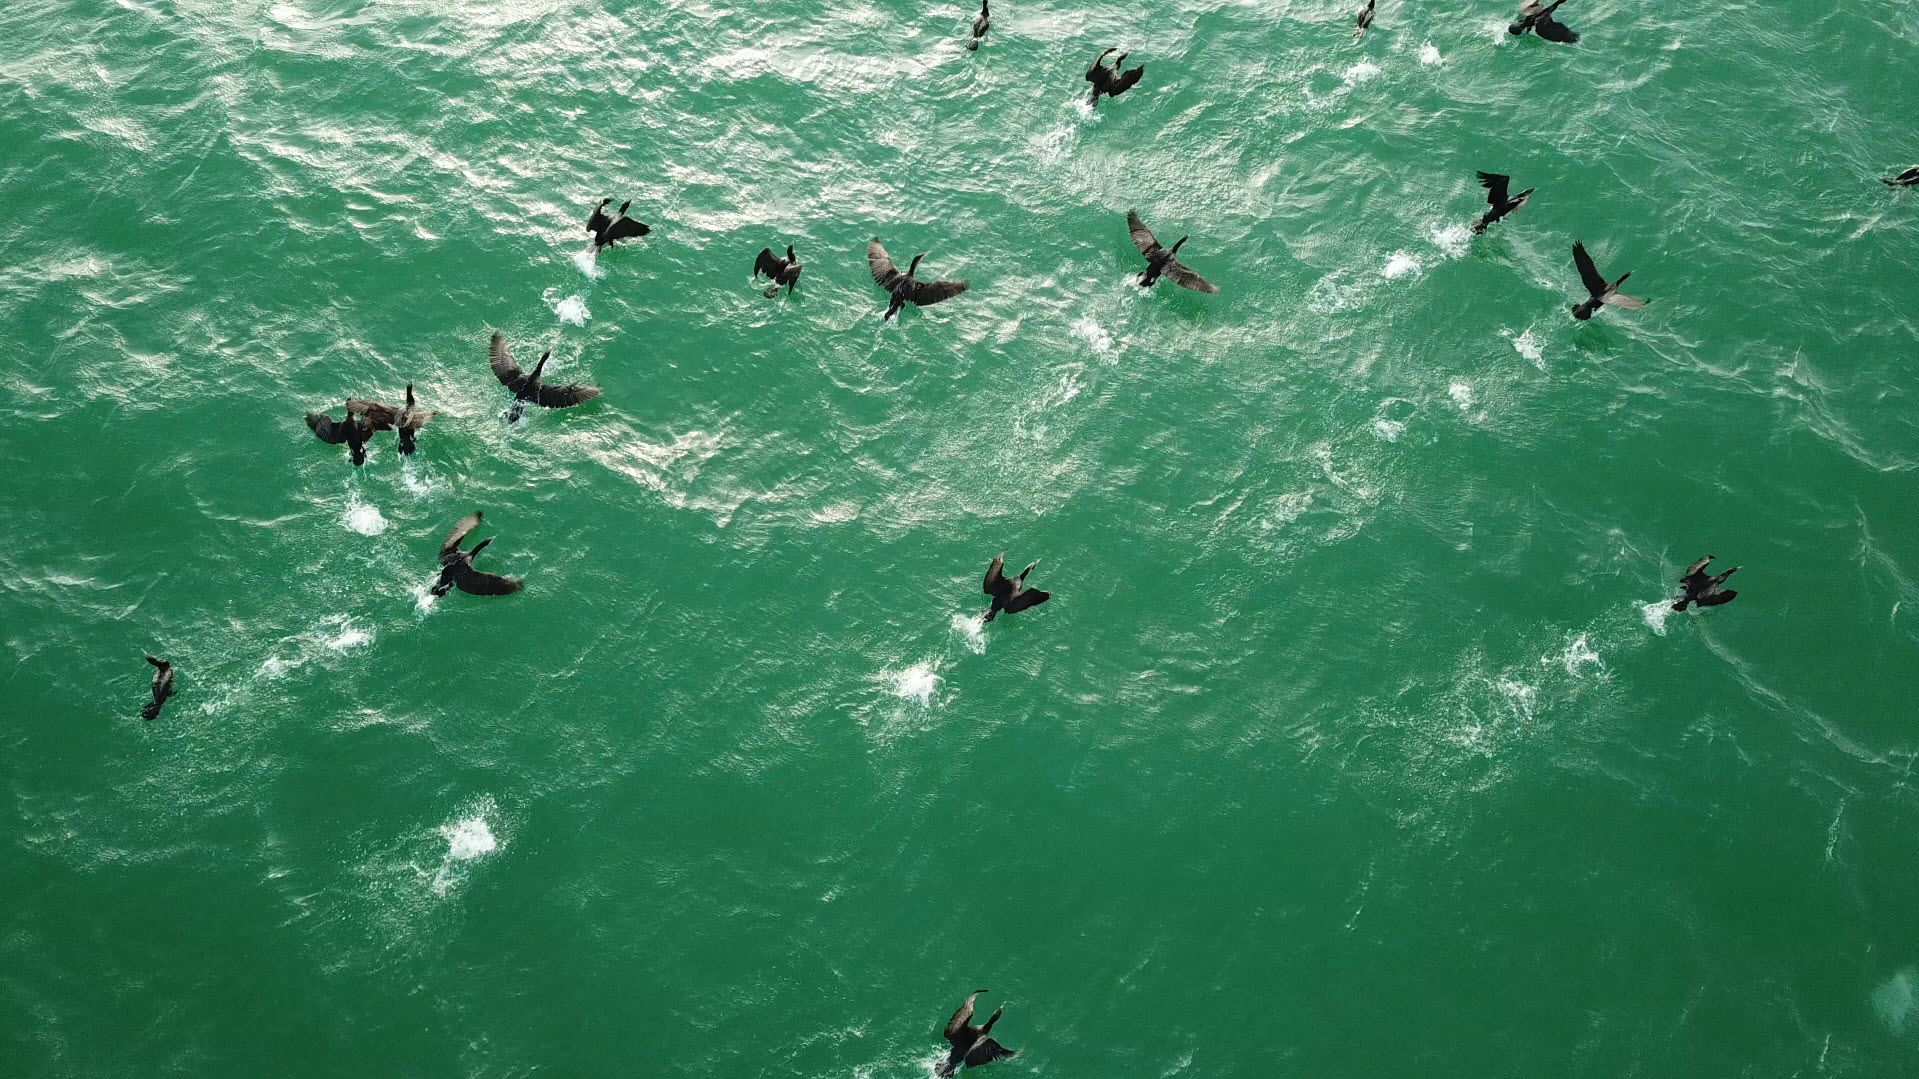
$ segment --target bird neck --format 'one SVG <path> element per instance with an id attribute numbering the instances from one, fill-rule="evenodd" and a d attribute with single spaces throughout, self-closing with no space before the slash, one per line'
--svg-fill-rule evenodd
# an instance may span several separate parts
<path id="1" fill-rule="evenodd" d="M 925 255 L 916 255 L 911 261 L 906 275 L 909 279 L 916 274 L 917 267 Z"/>

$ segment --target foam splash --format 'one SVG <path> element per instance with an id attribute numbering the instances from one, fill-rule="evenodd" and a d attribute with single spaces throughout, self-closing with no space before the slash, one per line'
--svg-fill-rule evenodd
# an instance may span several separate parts
<path id="1" fill-rule="evenodd" d="M 1431 236 L 1432 243 L 1448 258 L 1459 258 L 1465 256 L 1470 249 L 1472 233 L 1466 225 L 1454 224 L 1435 228 Z"/>
<path id="2" fill-rule="evenodd" d="M 1407 252 L 1401 251 L 1393 254 L 1381 272 L 1386 279 L 1395 279 L 1410 273 L 1417 273 L 1421 268 L 1419 261 Z"/>
<path id="3" fill-rule="evenodd" d="M 423 615 L 431 611 L 435 604 L 436 598 L 432 595 L 429 585 L 422 584 L 415 587 L 412 591 L 415 601 L 417 612 Z"/>
<path id="4" fill-rule="evenodd" d="M 1542 371 L 1547 370 L 1543 361 L 1543 347 L 1530 328 L 1517 335 L 1506 333 L 1516 351 Z"/>
<path id="5" fill-rule="evenodd" d="M 1369 61 L 1361 61 L 1350 68 L 1345 72 L 1344 79 L 1347 85 L 1355 85 L 1369 80 L 1380 73 L 1381 69 L 1375 64 Z"/>
<path id="6" fill-rule="evenodd" d="M 466 816 L 441 826 L 437 831 L 447 844 L 440 865 L 431 878 L 431 886 L 436 894 L 444 895 L 463 879 L 469 864 L 499 849 L 500 844 L 491 827 L 487 815 L 498 812 L 492 802 L 487 799 Z"/>
<path id="7" fill-rule="evenodd" d="M 975 654 L 983 654 L 985 649 L 985 641 L 983 633 L 983 615 L 966 616 L 962 615 L 953 615 L 951 619 L 951 628 L 955 633 L 960 634 L 969 651 Z"/>
<path id="8" fill-rule="evenodd" d="M 597 251 L 589 249 L 573 255 L 572 261 L 582 274 L 590 278 L 598 278 L 602 274 L 597 268 Z"/>
<path id="9" fill-rule="evenodd" d="M 1673 612 L 1670 600 L 1662 600 L 1642 605 L 1642 618 L 1651 630 L 1657 635 L 1664 636 L 1666 623 Z"/>
<path id="10" fill-rule="evenodd" d="M 890 675 L 894 695 L 924 705 L 928 703 L 941 680 L 933 663 L 921 662 Z"/>
<path id="11" fill-rule="evenodd" d="M 1090 317 L 1083 317 L 1072 324 L 1071 329 L 1074 335 L 1080 338 L 1098 355 L 1109 356 L 1113 350 L 1113 339 L 1110 333 Z"/>
<path id="12" fill-rule="evenodd" d="M 341 520 L 348 530 L 366 536 L 376 536 L 386 531 L 387 523 L 377 506 L 361 502 L 357 494 L 351 494 Z"/>
<path id="13" fill-rule="evenodd" d="M 1384 418 L 1376 418 L 1372 425 L 1375 435 L 1386 442 L 1397 442 L 1406 427 L 1405 423 Z"/>
<path id="14" fill-rule="evenodd" d="M 1428 42 L 1421 45 L 1416 54 L 1419 62 L 1425 65 L 1437 65 L 1443 63 L 1444 59 L 1437 48 Z"/>
<path id="15" fill-rule="evenodd" d="M 1449 384 L 1447 392 L 1454 404 L 1462 411 L 1470 410 L 1474 402 L 1474 392 L 1470 383 L 1463 380 L 1454 380 Z"/>
<path id="16" fill-rule="evenodd" d="M 1895 1036 L 1905 1032 L 1919 1008 L 1919 968 L 1905 967 L 1896 972 L 1889 980 L 1876 988 L 1871 995 L 1872 1005 L 1879 1018 Z"/>
<path id="17" fill-rule="evenodd" d="M 346 625 L 337 636 L 325 639 L 321 642 L 328 648 L 337 652 L 344 652 L 373 640 L 371 633 Z"/>
<path id="18" fill-rule="evenodd" d="M 417 497 L 423 497 L 437 490 L 440 484 L 429 476 L 424 475 L 415 468 L 412 458 L 402 457 L 401 478 L 403 487 L 411 494 Z"/>
<path id="19" fill-rule="evenodd" d="M 1592 649 L 1586 636 L 1582 634 L 1570 643 L 1558 658 L 1568 675 L 1579 678 L 1582 668 L 1589 666 L 1604 667 L 1603 663 L 1596 651 Z"/>
<path id="20" fill-rule="evenodd" d="M 552 303 L 553 310 L 560 320 L 575 326 L 584 326 L 590 315 L 584 299 L 577 294 Z"/>

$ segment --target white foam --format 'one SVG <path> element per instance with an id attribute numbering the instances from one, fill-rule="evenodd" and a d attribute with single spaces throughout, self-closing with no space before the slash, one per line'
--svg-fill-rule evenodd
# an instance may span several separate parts
<path id="1" fill-rule="evenodd" d="M 343 517 L 343 523 L 348 530 L 367 536 L 379 535 L 386 530 L 387 522 L 377 507 L 360 501 L 357 494 L 350 495 Z"/>
<path id="2" fill-rule="evenodd" d="M 1919 969 L 1907 967 L 1898 971 L 1886 982 L 1876 988 L 1871 995 L 1872 1006 L 1881 1020 L 1894 1035 L 1903 1034 L 1919 1006 Z"/>
<path id="3" fill-rule="evenodd" d="M 327 647 L 335 651 L 344 652 L 372 640 L 372 634 L 366 631 L 354 628 L 348 625 L 337 636 L 324 639 L 322 643 Z"/>
<path id="4" fill-rule="evenodd" d="M 402 484 L 409 493 L 419 497 L 423 497 L 437 490 L 440 484 L 429 476 L 424 475 L 416 469 L 411 458 L 402 458 L 401 473 Z"/>
<path id="5" fill-rule="evenodd" d="M 1448 387 L 1448 394 L 1456 406 L 1463 411 L 1469 410 L 1474 402 L 1474 392 L 1470 383 L 1463 380 L 1453 380 Z"/>
<path id="6" fill-rule="evenodd" d="M 1532 363 L 1542 371 L 1546 369 L 1543 360 L 1543 347 L 1531 330 L 1531 328 L 1517 335 L 1506 332 L 1517 352 Z"/>
<path id="7" fill-rule="evenodd" d="M 928 703 L 941 680 L 932 662 L 921 662 L 890 675 L 895 695 L 904 699 L 912 700 L 923 705 Z"/>
<path id="8" fill-rule="evenodd" d="M 1405 429 L 1405 423 L 1384 418 L 1376 418 L 1373 422 L 1373 429 L 1376 436 L 1388 442 L 1396 442 Z"/>
<path id="9" fill-rule="evenodd" d="M 951 629 L 962 636 L 969 650 L 975 654 L 983 654 L 985 648 L 983 615 L 967 616 L 954 614 L 951 619 Z"/>
<path id="10" fill-rule="evenodd" d="M 1417 58 L 1423 65 L 1437 65 L 1443 63 L 1444 59 L 1436 47 L 1428 42 L 1421 45 L 1417 52 Z"/>
<path id="11" fill-rule="evenodd" d="M 577 326 L 583 326 L 591 315 L 583 298 L 577 294 L 552 303 L 555 314 L 562 321 Z"/>
<path id="12" fill-rule="evenodd" d="M 1512 679 L 1502 678 L 1495 683 L 1495 687 L 1507 701 L 1520 721 L 1530 722 L 1534 717 L 1534 703 L 1538 689 L 1530 684 Z"/>
<path id="13" fill-rule="evenodd" d="M 261 677 L 272 679 L 283 677 L 287 671 L 297 664 L 277 656 L 271 656 L 260 665 L 258 672 Z"/>
<path id="14" fill-rule="evenodd" d="M 441 827 L 440 831 L 448 843 L 447 858 L 452 861 L 465 861 L 480 857 L 496 850 L 498 843 L 484 815 L 476 815 Z"/>
<path id="15" fill-rule="evenodd" d="M 1466 225 L 1454 224 L 1435 228 L 1431 236 L 1432 243 L 1445 255 L 1450 258 L 1460 258 L 1467 254 L 1470 249 L 1472 233 Z"/>
<path id="16" fill-rule="evenodd" d="M 1105 357 L 1113 352 L 1113 339 L 1110 333 L 1090 317 L 1082 317 L 1071 325 L 1072 332 L 1084 341 L 1097 354 Z"/>
<path id="17" fill-rule="evenodd" d="M 597 268 L 597 251 L 589 249 L 575 255 L 572 260 L 576 267 L 586 276 L 590 278 L 596 278 L 601 275 Z"/>
<path id="18" fill-rule="evenodd" d="M 1582 668 L 1589 666 L 1595 666 L 1603 668 L 1603 664 L 1597 652 L 1591 648 L 1586 636 L 1582 634 L 1569 644 L 1557 659 L 1569 675 L 1578 677 Z"/>
<path id="19" fill-rule="evenodd" d="M 416 610 L 422 614 L 429 612 L 434 606 L 436 598 L 432 594 L 429 585 L 421 584 L 412 589 L 416 604 Z"/>
<path id="20" fill-rule="evenodd" d="M 1349 85 L 1362 83 L 1379 74 L 1381 70 L 1377 65 L 1369 61 L 1360 61 L 1345 72 L 1345 82 Z"/>
<path id="21" fill-rule="evenodd" d="M 1670 600 L 1662 600 L 1643 605 L 1642 610 L 1642 618 L 1649 627 L 1655 634 L 1663 636 L 1666 632 L 1665 625 L 1667 620 L 1673 612 Z"/>
<path id="22" fill-rule="evenodd" d="M 1395 279 L 1410 273 L 1416 273 L 1421 269 L 1421 265 L 1417 259 L 1407 252 L 1401 251 L 1393 254 L 1381 272 L 1386 279 Z"/>

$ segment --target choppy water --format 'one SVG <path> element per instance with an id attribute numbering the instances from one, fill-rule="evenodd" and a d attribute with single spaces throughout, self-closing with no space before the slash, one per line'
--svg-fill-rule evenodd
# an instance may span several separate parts
<path id="1" fill-rule="evenodd" d="M 1386 4 L 1358 47 L 1346 2 L 1065 6 L 1005 0 L 979 53 L 963 51 L 959 3 L 367 4 L 22 1 L 0 8 L 0 468 L 6 674 L 0 872 L 0 1072 L 9 1075 L 926 1075 L 952 1005 L 979 985 L 1007 1004 L 999 1075 L 1889 1076 L 1919 1067 L 1915 503 L 1919 198 L 1875 181 L 1919 160 L 1919 7 L 1852 0 L 1688 8 L 1574 0 L 1575 49 L 1506 37 L 1507 4 Z M 407 462 L 383 438 L 360 473 L 303 428 L 305 410 L 412 382 L 439 415 Z M 509 428 L 483 353 L 492 327 L 605 395 Z M 482 563 L 528 580 L 512 599 L 425 598 L 439 536 L 475 507 L 498 537 Z M 869 235 L 973 290 L 889 325 L 860 256 Z M 1222 289 L 1217 297 L 1131 288 L 1130 207 Z M 1743 568 L 1733 606 L 1670 617 L 1656 604 L 1684 564 L 1707 551 Z M 1002 548 L 1056 599 L 981 629 L 980 572 Z M 1650 305 L 1572 322 L 1574 238 Z M 583 261 L 583 212 L 598 197 L 632 198 L 652 237 Z M 1109 43 L 1148 65 L 1140 88 L 1089 113 L 1079 72 Z M 747 279 L 757 249 L 791 242 L 808 266 L 796 296 L 768 302 Z M 1475 169 L 1509 172 L 1534 201 L 1477 240 Z M 144 649 L 175 660 L 180 695 L 146 725 Z"/>

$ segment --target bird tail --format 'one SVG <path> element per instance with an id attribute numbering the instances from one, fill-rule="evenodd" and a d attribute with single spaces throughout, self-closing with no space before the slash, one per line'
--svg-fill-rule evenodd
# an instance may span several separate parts
<path id="1" fill-rule="evenodd" d="M 1603 302 L 1608 305 L 1615 306 L 1630 310 L 1641 308 L 1645 305 L 1643 300 L 1621 293 L 1614 292 L 1607 295 Z"/>
<path id="2" fill-rule="evenodd" d="M 979 47 L 979 39 L 973 38 L 967 42 L 966 48 L 970 51 L 977 51 Z"/>
<path id="3" fill-rule="evenodd" d="M 141 715 L 144 720 L 150 721 L 155 719 L 159 715 L 161 708 L 160 702 L 150 701 L 141 708 Z"/>

